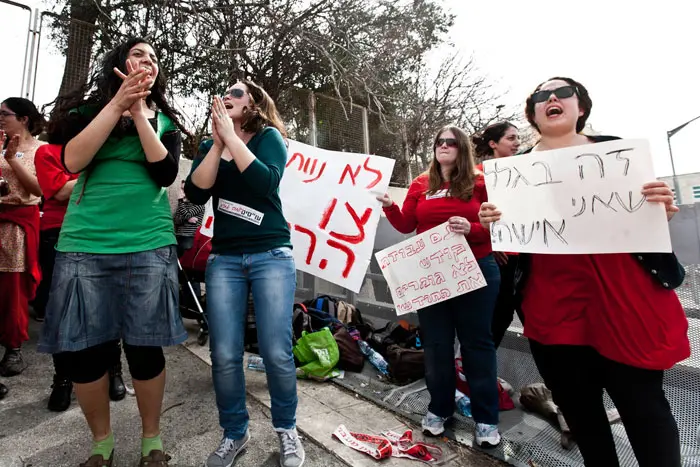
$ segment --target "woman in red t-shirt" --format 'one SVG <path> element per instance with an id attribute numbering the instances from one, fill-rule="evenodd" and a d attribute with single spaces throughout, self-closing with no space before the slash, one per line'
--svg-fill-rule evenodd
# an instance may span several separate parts
<path id="1" fill-rule="evenodd" d="M 453 232 L 465 235 L 488 285 L 482 288 L 421 309 L 418 313 L 425 356 L 426 384 L 432 399 L 422 423 L 423 432 L 436 436 L 444 433 L 444 422 L 453 415 L 456 384 L 454 353 L 455 331 L 461 344 L 464 371 L 470 386 L 473 417 L 476 423 L 476 443 L 484 447 L 495 446 L 501 441 L 498 429 L 499 406 L 496 354 L 491 333 L 491 322 L 500 280 L 498 268 L 492 254 L 489 231 L 480 224 L 478 217 L 479 206 L 487 200 L 483 174 L 476 170 L 472 147 L 467 134 L 456 126 L 446 126 L 436 134 L 434 145 L 434 157 L 427 172 L 419 176 L 412 182 L 401 210 L 387 195 L 379 197 L 389 222 L 401 233 L 420 233 L 447 222 Z"/>
<path id="2" fill-rule="evenodd" d="M 493 314 L 492 331 L 495 347 L 498 348 L 513 319 L 513 315 L 516 310 L 514 298 L 514 278 L 517 261 L 517 253 L 494 252 L 494 257 L 499 266 L 501 281 L 499 292 Z M 520 139 L 517 127 L 510 122 L 504 121 L 487 126 L 480 134 L 472 136 L 477 157 L 482 160 L 515 156 L 520 146 Z M 519 309 L 517 311 L 521 322 L 525 321 Z M 482 164 L 478 164 L 477 169 L 483 171 Z"/>
<path id="3" fill-rule="evenodd" d="M 652 253 L 638 254 L 621 253 L 617 254 L 547 254 L 519 255 L 518 266 L 522 278 L 516 286 L 525 318 L 525 335 L 529 338 L 532 353 L 541 375 L 565 417 L 587 466 L 606 467 L 619 465 L 614 442 L 603 402 L 603 388 L 607 391 L 617 408 L 640 467 L 677 467 L 681 465 L 679 432 L 663 389 L 664 370 L 689 357 L 688 321 L 673 288 L 681 284 L 684 273 L 673 254 Z M 549 150 L 588 144 L 615 138 L 584 136 L 581 132 L 590 113 L 592 102 L 585 87 L 570 78 L 552 78 L 538 86 L 526 101 L 526 117 L 542 137 L 532 150 Z M 668 220 L 679 210 L 673 203 L 673 193 L 664 182 L 654 181 L 639 188 L 647 201 L 665 204 Z M 501 214 L 493 204 L 484 203 L 479 214 L 484 227 L 499 220 Z"/>

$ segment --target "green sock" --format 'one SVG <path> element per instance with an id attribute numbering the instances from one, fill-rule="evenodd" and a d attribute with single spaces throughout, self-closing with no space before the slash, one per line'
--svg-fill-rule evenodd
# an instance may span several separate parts
<path id="1" fill-rule="evenodd" d="M 111 457 L 114 447 L 115 442 L 113 433 L 110 433 L 106 439 L 99 441 L 93 441 L 91 455 L 102 455 L 103 459 L 107 460 Z"/>
<path id="2" fill-rule="evenodd" d="M 150 454 L 150 452 L 154 450 L 158 450 L 163 451 L 163 444 L 160 435 L 156 435 L 155 437 L 147 438 L 142 438 L 142 456 L 146 456 Z"/>

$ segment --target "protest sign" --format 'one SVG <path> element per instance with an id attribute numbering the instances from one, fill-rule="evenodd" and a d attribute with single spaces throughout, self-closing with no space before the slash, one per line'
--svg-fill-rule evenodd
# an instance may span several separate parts
<path id="1" fill-rule="evenodd" d="M 456 234 L 449 230 L 447 222 L 374 254 L 387 282 L 398 315 L 403 315 L 472 291 L 487 285 L 482 273 L 464 235 Z"/>
<path id="2" fill-rule="evenodd" d="M 395 160 L 383 157 L 325 150 L 290 140 L 286 168 L 279 188 L 284 215 L 290 227 L 296 268 L 356 292 L 360 291 L 370 261 L 381 210 L 381 204 L 376 197 L 387 192 Z M 213 237 L 214 212 L 211 199 L 206 205 L 201 233 Z"/>
<path id="3" fill-rule="evenodd" d="M 285 217 L 290 225 L 297 269 L 304 271 L 355 292 L 359 292 L 371 259 L 375 237 L 381 211 L 381 204 L 376 197 L 387 192 L 395 160 L 382 157 L 324 150 L 294 141 L 289 141 L 288 160 L 280 188 L 280 193 Z"/>
<path id="4" fill-rule="evenodd" d="M 641 192 L 643 184 L 656 180 L 647 140 L 615 140 L 607 142 L 525 154 L 507 158 L 492 159 L 484 162 L 484 172 L 489 199 L 502 213 L 501 220 L 491 225 L 491 239 L 494 250 L 531 253 L 580 254 L 637 252 L 671 252 L 671 246 L 669 230 L 663 205 L 647 202 Z"/>

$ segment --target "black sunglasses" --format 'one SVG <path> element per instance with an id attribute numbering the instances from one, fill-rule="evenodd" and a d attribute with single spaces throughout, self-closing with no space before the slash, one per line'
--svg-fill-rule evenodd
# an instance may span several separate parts
<path id="1" fill-rule="evenodd" d="M 231 97 L 236 98 L 240 98 L 244 96 L 246 92 L 242 89 L 238 88 L 232 88 L 228 93 Z"/>
<path id="2" fill-rule="evenodd" d="M 546 102 L 550 97 L 552 93 L 559 99 L 564 99 L 569 98 L 576 94 L 576 90 L 574 86 L 568 85 L 567 86 L 563 86 L 553 90 L 541 90 L 536 92 L 531 95 L 531 99 L 534 104 L 539 103 Z"/>
<path id="3" fill-rule="evenodd" d="M 449 147 L 458 147 L 458 144 L 457 139 L 453 138 L 437 138 L 435 146 L 439 147 L 445 144 Z"/>

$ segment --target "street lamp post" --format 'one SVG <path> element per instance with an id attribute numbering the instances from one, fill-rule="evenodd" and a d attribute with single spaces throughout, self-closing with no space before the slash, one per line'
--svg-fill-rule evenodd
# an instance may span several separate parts
<path id="1" fill-rule="evenodd" d="M 688 125 L 696 120 L 700 119 L 700 115 L 671 130 L 667 131 L 667 139 L 669 150 L 669 152 L 672 168 L 674 191 L 678 201 L 680 205 L 682 201 L 682 196 L 680 190 L 676 174 L 674 161 L 672 152 L 671 137 L 677 133 Z"/>

